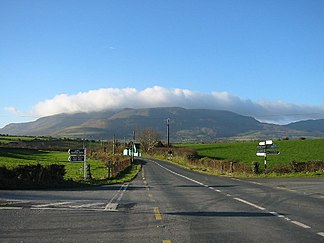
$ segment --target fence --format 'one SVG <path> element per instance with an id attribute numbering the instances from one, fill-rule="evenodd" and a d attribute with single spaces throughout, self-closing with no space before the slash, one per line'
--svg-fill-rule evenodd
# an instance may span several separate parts
<path id="1" fill-rule="evenodd" d="M 126 159 L 117 161 L 114 162 L 110 161 L 107 162 L 108 174 L 108 178 L 115 177 L 117 177 L 119 174 L 121 172 L 128 168 L 131 164 L 131 159 L 129 158 Z"/>

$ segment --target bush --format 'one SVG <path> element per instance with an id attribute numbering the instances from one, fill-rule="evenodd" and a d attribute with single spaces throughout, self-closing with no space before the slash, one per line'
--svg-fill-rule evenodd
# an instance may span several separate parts
<path id="1" fill-rule="evenodd" d="M 307 166 L 306 162 L 298 162 L 294 161 L 291 163 L 292 169 L 295 172 L 302 172 L 307 171 Z"/>
<path id="2" fill-rule="evenodd" d="M 171 149 L 173 157 L 180 157 L 190 161 L 191 160 L 195 160 L 200 158 L 198 155 L 196 150 L 191 148 L 184 148 L 170 147 L 172 148 L 164 147 L 157 147 L 155 148 L 150 150 L 147 154 L 150 155 L 159 156 L 167 160 L 169 152 Z"/>
<path id="3" fill-rule="evenodd" d="M 259 174 L 260 172 L 260 163 L 256 161 L 252 162 L 252 172 L 255 174 Z"/>
<path id="4" fill-rule="evenodd" d="M 279 174 L 296 173 L 300 173 L 315 172 L 324 171 L 324 161 L 317 161 L 299 162 L 293 161 L 289 164 L 283 165 L 279 165 L 271 169 L 270 172 L 279 173 Z"/>
<path id="5" fill-rule="evenodd" d="M 27 165 L 23 166 L 21 165 L 15 168 L 11 169 L 4 167 L 0 167 L 0 189 L 17 189 L 36 188 L 55 187 L 63 183 L 64 183 L 64 175 L 66 174 L 65 165 L 58 165 L 54 164 L 47 166 L 43 166 L 38 164 L 36 165 Z"/>

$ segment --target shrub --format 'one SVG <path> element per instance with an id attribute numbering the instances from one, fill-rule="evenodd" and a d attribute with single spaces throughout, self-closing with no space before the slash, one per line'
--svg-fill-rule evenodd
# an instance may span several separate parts
<path id="1" fill-rule="evenodd" d="M 256 161 L 252 162 L 252 172 L 255 174 L 259 174 L 260 172 L 260 163 Z"/>
<path id="2" fill-rule="evenodd" d="M 43 166 L 38 164 L 36 165 L 21 165 L 12 169 L 9 169 L 5 167 L 0 167 L 0 189 L 17 189 L 34 188 L 55 187 L 63 183 L 64 183 L 64 175 L 66 174 L 65 165 L 58 165 L 54 164 L 47 166 Z"/>

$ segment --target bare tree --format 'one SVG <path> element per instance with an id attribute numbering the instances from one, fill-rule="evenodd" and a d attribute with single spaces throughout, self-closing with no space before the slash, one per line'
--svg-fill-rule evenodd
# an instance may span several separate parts
<path id="1" fill-rule="evenodd" d="M 150 128 L 146 128 L 140 132 L 139 131 L 138 138 L 138 139 L 141 144 L 143 151 L 148 151 L 154 147 L 160 140 L 160 134 L 154 129 Z"/>

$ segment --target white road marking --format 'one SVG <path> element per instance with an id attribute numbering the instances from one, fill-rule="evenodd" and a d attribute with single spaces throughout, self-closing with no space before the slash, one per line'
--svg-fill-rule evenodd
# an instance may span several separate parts
<path id="1" fill-rule="evenodd" d="M 269 213 L 280 218 L 284 218 L 285 216 L 280 214 L 276 212 L 271 212 Z"/>
<path id="2" fill-rule="evenodd" d="M 280 218 L 282 218 L 288 221 L 291 221 L 291 219 L 287 217 L 286 217 L 283 215 L 276 212 L 268 212 L 271 214 Z"/>
<path id="3" fill-rule="evenodd" d="M 102 205 L 106 203 L 100 202 L 96 203 L 92 203 L 79 205 L 72 205 L 67 207 L 74 208 L 88 208 L 94 206 Z"/>
<path id="4" fill-rule="evenodd" d="M 318 232 L 317 234 L 323 237 L 324 237 L 324 232 Z"/>
<path id="5" fill-rule="evenodd" d="M 118 191 L 108 203 L 105 208 L 106 211 L 119 211 L 117 210 L 118 204 L 122 198 L 126 190 L 127 190 L 128 184 L 126 183 L 127 184 L 123 184 Z M 115 202 L 115 198 L 118 196 L 117 200 Z"/>
<path id="6" fill-rule="evenodd" d="M 257 205 L 253 203 L 252 203 L 240 198 L 233 198 L 236 200 L 246 204 L 254 207 L 261 210 L 265 210 L 265 208 Z"/>
<path id="7" fill-rule="evenodd" d="M 289 221 L 292 223 L 306 229 L 311 228 L 311 227 L 300 222 L 296 221 Z"/>
<path id="8" fill-rule="evenodd" d="M 247 181 L 253 184 L 259 185 L 263 185 L 263 184 L 258 182 L 252 181 Z"/>
<path id="9" fill-rule="evenodd" d="M 119 211 L 117 210 L 118 204 L 119 203 L 108 203 L 105 208 L 104 210 L 107 211 Z"/>
<path id="10" fill-rule="evenodd" d="M 295 190 L 286 188 L 281 186 L 277 186 L 276 188 L 278 189 L 287 191 L 292 192 L 298 192 Z"/>
<path id="11" fill-rule="evenodd" d="M 44 204 L 38 205 L 32 205 L 32 207 L 37 208 L 45 207 L 56 206 L 68 204 L 70 204 L 73 202 L 57 202 L 55 203 Z"/>
<path id="12" fill-rule="evenodd" d="M 45 208 L 47 207 L 39 208 L 35 208 L 33 207 L 29 209 L 34 210 L 45 210 L 62 211 L 74 211 L 79 210 L 74 208 L 68 207 L 56 207 L 58 208 L 51 207 Z M 104 210 L 104 208 L 82 208 L 82 211 L 94 211 L 109 212 L 106 210 Z"/>
<path id="13" fill-rule="evenodd" d="M 166 170 L 169 171 L 169 172 L 174 174 L 180 177 L 184 178 L 197 184 L 202 186 L 206 186 L 204 184 L 200 182 L 195 180 L 188 177 L 175 172 L 163 166 L 156 162 L 151 160 L 153 162 L 157 165 Z"/>

